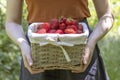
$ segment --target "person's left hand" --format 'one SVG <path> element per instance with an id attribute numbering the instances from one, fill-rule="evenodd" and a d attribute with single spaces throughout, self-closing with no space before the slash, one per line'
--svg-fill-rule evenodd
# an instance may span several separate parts
<path id="1" fill-rule="evenodd" d="M 96 43 L 93 41 L 88 41 L 85 48 L 85 53 L 83 54 L 82 61 L 83 65 L 82 63 L 79 70 L 75 70 L 71 72 L 76 73 L 84 72 L 88 66 L 91 61 L 91 60 L 95 46 Z"/>

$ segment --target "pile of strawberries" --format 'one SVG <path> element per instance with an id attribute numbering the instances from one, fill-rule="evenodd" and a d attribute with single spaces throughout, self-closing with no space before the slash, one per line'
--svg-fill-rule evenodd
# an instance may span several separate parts
<path id="1" fill-rule="evenodd" d="M 83 33 L 83 27 L 81 23 L 80 25 L 78 21 L 71 18 L 61 17 L 63 18 L 57 19 L 53 19 L 48 22 L 45 22 L 41 24 L 37 27 L 37 29 L 36 33 L 41 34 L 50 33 L 52 33 L 57 34 L 55 33 L 62 34 L 79 34 Z"/>

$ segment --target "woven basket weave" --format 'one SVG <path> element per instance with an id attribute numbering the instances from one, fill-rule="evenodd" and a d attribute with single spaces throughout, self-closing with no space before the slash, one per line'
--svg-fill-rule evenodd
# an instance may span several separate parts
<path id="1" fill-rule="evenodd" d="M 63 52 L 60 47 L 53 45 L 51 45 L 39 46 L 39 44 L 33 43 L 31 44 L 32 50 L 32 56 L 34 64 L 32 67 L 34 69 L 42 69 L 46 70 L 57 69 L 62 69 L 75 70 L 80 67 L 82 54 L 84 53 L 84 50 L 85 44 L 77 45 L 72 47 L 64 46 L 63 46 L 64 48 L 67 52 L 71 60 L 72 61 L 68 62 L 67 61 L 63 53 Z"/>

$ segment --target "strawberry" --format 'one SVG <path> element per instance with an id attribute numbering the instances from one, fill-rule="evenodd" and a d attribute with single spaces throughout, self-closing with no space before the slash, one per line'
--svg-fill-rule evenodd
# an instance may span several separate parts
<path id="1" fill-rule="evenodd" d="M 51 29 L 46 33 L 55 33 L 57 31 L 55 29 Z"/>
<path id="2" fill-rule="evenodd" d="M 55 33 L 64 34 L 63 30 L 59 29 L 58 30 L 57 29 Z"/>
<path id="3" fill-rule="evenodd" d="M 67 19 L 66 22 L 67 25 L 72 25 L 72 20 L 71 19 Z"/>
<path id="4" fill-rule="evenodd" d="M 44 23 L 39 25 L 37 29 L 38 29 L 38 30 L 43 28 L 46 29 L 47 32 L 50 28 L 50 24 L 47 22 Z"/>
<path id="5" fill-rule="evenodd" d="M 59 20 L 57 19 L 53 19 L 50 21 L 50 25 L 52 29 L 58 29 L 59 24 Z"/>
<path id="6" fill-rule="evenodd" d="M 71 28 L 68 28 L 64 30 L 64 33 L 67 34 L 76 34 L 76 31 L 75 30 Z"/>
<path id="7" fill-rule="evenodd" d="M 62 19 L 63 23 L 66 23 L 67 18 L 63 17 Z"/>
<path id="8" fill-rule="evenodd" d="M 66 28 L 66 24 L 65 23 L 61 23 L 60 25 L 59 23 L 59 29 L 64 30 Z"/>
<path id="9" fill-rule="evenodd" d="M 73 25 L 77 26 L 78 25 L 78 21 L 71 18 L 67 18 L 66 23 L 68 25 Z"/>
<path id="10" fill-rule="evenodd" d="M 81 24 L 78 25 L 78 30 L 82 30 L 83 32 L 83 25 Z"/>
<path id="11" fill-rule="evenodd" d="M 35 33 L 42 34 L 43 34 L 47 32 L 46 29 L 42 28 L 40 29 Z"/>
<path id="12" fill-rule="evenodd" d="M 50 28 L 50 24 L 47 22 L 46 21 L 43 25 L 43 29 L 44 28 L 48 31 Z"/>
<path id="13" fill-rule="evenodd" d="M 75 30 L 76 32 L 78 30 L 77 26 L 73 25 L 68 25 L 67 28 L 71 28 Z"/>
<path id="14" fill-rule="evenodd" d="M 67 18 L 65 17 L 61 17 L 59 20 L 60 23 L 66 23 Z"/>
<path id="15" fill-rule="evenodd" d="M 78 26 L 78 21 L 73 19 L 72 21 L 72 25 L 74 25 Z"/>

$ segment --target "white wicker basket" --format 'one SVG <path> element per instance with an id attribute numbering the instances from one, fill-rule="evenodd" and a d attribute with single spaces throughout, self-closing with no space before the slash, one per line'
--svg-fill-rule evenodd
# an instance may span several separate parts
<path id="1" fill-rule="evenodd" d="M 85 45 L 87 41 L 87 38 L 89 34 L 89 31 L 86 24 L 84 23 L 78 23 L 83 25 L 83 29 L 84 33 L 80 34 L 39 34 L 35 33 L 37 29 L 37 26 L 43 23 L 32 23 L 28 28 L 28 37 L 30 41 L 32 50 L 32 56 L 34 64 L 32 67 L 34 69 L 42 69 L 46 70 L 57 69 L 61 69 L 74 70 L 78 70 L 76 69 L 80 68 L 82 55 L 84 53 Z M 50 38 L 50 40 L 46 40 L 46 38 Z"/>

